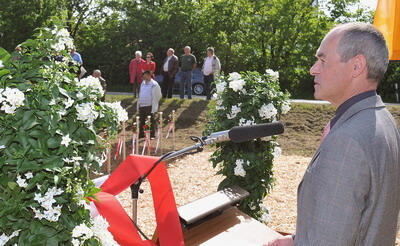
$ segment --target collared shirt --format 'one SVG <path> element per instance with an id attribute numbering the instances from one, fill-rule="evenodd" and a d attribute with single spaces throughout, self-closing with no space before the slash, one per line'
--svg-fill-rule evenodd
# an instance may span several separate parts
<path id="1" fill-rule="evenodd" d="M 148 81 L 146 81 L 144 80 L 141 84 L 138 102 L 140 107 L 152 106 L 152 97 L 153 99 L 152 91 L 153 85 L 152 80 Z"/>
<path id="2" fill-rule="evenodd" d="M 330 127 L 331 129 L 334 125 L 345 112 L 352 106 L 358 102 L 364 99 L 372 96 L 376 96 L 377 94 L 375 90 L 371 90 L 371 91 L 364 92 L 360 94 L 354 96 L 350 98 L 340 105 L 337 109 L 335 113 L 335 115 L 330 122 Z"/>
<path id="3" fill-rule="evenodd" d="M 213 56 L 211 57 L 207 57 L 205 60 L 203 73 L 207 76 L 213 73 L 213 67 L 212 65 L 214 57 Z"/>
<path id="4" fill-rule="evenodd" d="M 72 59 L 79 63 L 79 64 L 83 64 L 83 61 L 81 55 L 77 52 L 73 52 L 75 53 L 71 53 L 71 55 Z"/>
<path id="5" fill-rule="evenodd" d="M 166 61 L 163 66 L 163 70 L 164 72 L 168 72 L 168 65 L 170 60 L 172 56 L 168 56 L 166 60 Z"/>

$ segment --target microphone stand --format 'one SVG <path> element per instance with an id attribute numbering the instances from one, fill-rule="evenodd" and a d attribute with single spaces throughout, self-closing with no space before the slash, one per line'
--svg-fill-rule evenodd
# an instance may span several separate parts
<path id="1" fill-rule="evenodd" d="M 132 220 L 135 226 L 145 239 L 149 240 L 147 236 L 141 231 L 137 225 L 137 208 L 139 193 L 143 193 L 143 191 L 140 187 L 142 183 L 151 173 L 162 161 L 169 160 L 180 156 L 198 153 L 203 151 L 205 145 L 210 144 L 214 142 L 214 138 L 202 137 L 202 138 L 191 136 L 190 139 L 198 143 L 191 146 L 184 148 L 183 149 L 165 154 L 158 159 L 147 172 L 138 179 L 137 182 L 130 186 L 132 195 L 131 196 L 133 201 L 132 208 Z"/>

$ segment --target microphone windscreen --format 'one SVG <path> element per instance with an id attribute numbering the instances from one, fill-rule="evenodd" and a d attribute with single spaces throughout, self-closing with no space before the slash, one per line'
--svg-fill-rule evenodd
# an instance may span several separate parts
<path id="1" fill-rule="evenodd" d="M 232 128 L 229 132 L 229 137 L 233 142 L 238 143 L 248 141 L 259 138 L 271 136 L 281 134 L 284 132 L 284 125 L 280 122 L 272 122 L 274 123 L 269 123 L 261 124 L 246 126 L 237 126 Z"/>

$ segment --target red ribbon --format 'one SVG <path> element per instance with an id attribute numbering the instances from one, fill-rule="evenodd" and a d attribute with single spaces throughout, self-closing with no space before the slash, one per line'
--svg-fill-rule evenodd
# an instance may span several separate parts
<path id="1" fill-rule="evenodd" d="M 131 155 L 123 162 L 117 168 L 104 183 L 101 187 L 102 191 L 96 194 L 97 200 L 93 201 L 99 212 L 108 222 L 110 226 L 108 229 L 113 235 L 115 240 L 122 246 L 152 246 L 156 245 L 153 241 L 143 240 L 139 235 L 138 231 L 125 211 L 118 201 L 114 196 L 118 194 L 132 185 L 144 174 L 152 167 L 152 164 L 159 159 L 155 157 Z M 184 246 L 183 236 L 172 187 L 168 175 L 165 163 L 161 162 L 148 177 L 151 186 L 159 238 L 159 245 L 164 246 Z"/>

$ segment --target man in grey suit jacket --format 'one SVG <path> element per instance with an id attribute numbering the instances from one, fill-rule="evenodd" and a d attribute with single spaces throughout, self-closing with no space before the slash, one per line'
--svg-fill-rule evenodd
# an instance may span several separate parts
<path id="1" fill-rule="evenodd" d="M 298 210 L 296 234 L 277 239 L 266 245 L 343 246 L 357 245 L 368 246 L 394 245 L 400 204 L 400 137 L 395 121 L 376 92 L 378 84 L 386 72 L 388 61 L 388 51 L 382 34 L 371 25 L 362 23 L 350 23 L 336 27 L 327 34 L 316 53 L 317 61 L 309 71 L 314 77 L 315 98 L 327 100 L 338 108 L 335 115 L 326 127 L 325 136 L 310 163 L 298 188 Z"/>
<path id="2" fill-rule="evenodd" d="M 165 58 L 161 69 L 163 77 L 162 90 L 162 95 L 164 98 L 169 97 L 167 98 L 172 98 L 172 92 L 174 85 L 175 76 L 178 71 L 179 67 L 179 64 L 178 57 L 174 55 L 174 49 L 170 48 L 169 48 L 167 52 L 167 57 Z"/>

